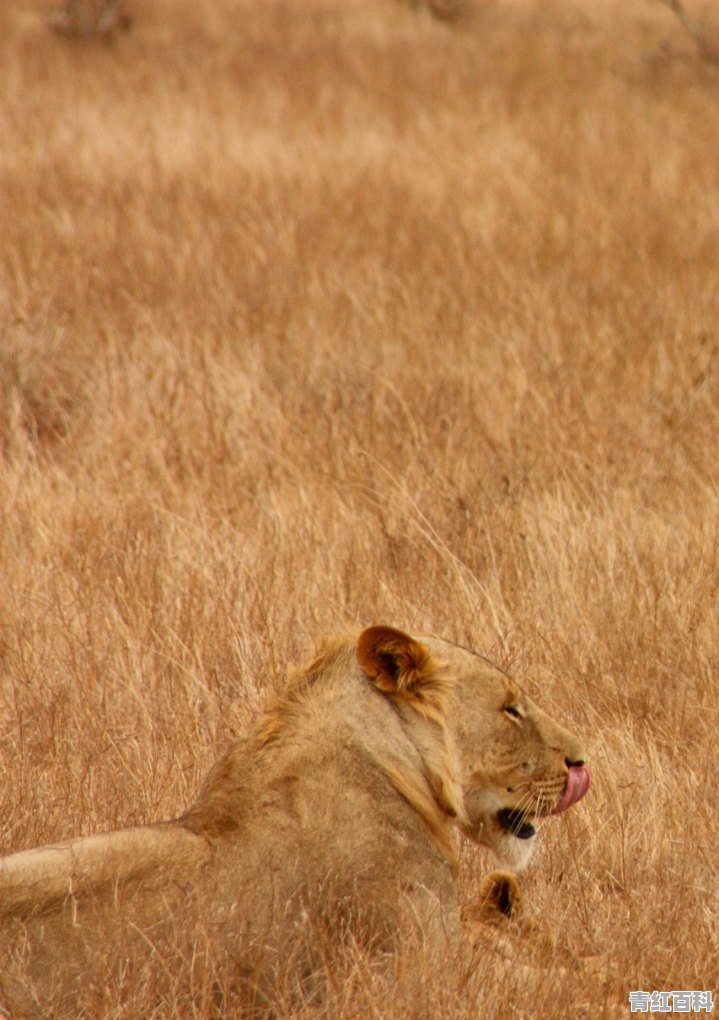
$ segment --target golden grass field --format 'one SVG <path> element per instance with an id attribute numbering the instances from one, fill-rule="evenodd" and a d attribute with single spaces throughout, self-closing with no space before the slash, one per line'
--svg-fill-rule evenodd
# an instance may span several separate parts
<path id="1" fill-rule="evenodd" d="M 719 679 L 719 70 L 700 58 L 670 10 L 650 0 L 475 0 L 452 24 L 394 0 L 131 0 L 134 28 L 110 44 L 69 42 L 48 32 L 38 0 L 8 0 L 0 18 L 0 853 L 176 814 L 195 796 L 204 773 L 319 638 L 347 623 L 387 622 L 470 644 L 512 670 L 545 709 L 587 737 L 594 784 L 583 804 L 545 826 L 542 846 L 523 882 L 527 908 L 558 932 L 558 945 L 510 972 L 488 952 L 478 989 L 447 995 L 438 972 L 427 977 L 439 1017 L 629 1017 L 629 990 L 711 989 L 719 996 L 719 855 L 716 848 Z M 102 1015 L 127 1018 L 187 1016 L 145 989 Z M 404 1017 L 407 1007 L 368 996 L 333 1005 L 334 1017 Z M 462 890 L 469 901 L 490 858 L 470 846 L 462 850 Z M 570 949 L 599 963 L 567 968 Z"/>

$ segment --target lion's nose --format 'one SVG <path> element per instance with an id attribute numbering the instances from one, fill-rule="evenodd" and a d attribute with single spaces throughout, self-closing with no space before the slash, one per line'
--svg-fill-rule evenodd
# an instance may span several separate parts
<path id="1" fill-rule="evenodd" d="M 579 758 L 575 759 L 567 757 L 565 759 L 565 763 L 569 769 L 574 766 L 583 767 L 585 763 L 585 758 Z"/>

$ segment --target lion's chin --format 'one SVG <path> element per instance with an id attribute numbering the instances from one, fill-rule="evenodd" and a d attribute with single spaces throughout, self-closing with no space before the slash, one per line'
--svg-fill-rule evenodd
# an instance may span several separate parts
<path id="1" fill-rule="evenodd" d="M 520 871 L 527 867 L 533 856 L 537 845 L 535 825 L 522 818 L 521 828 L 516 829 L 517 813 L 506 807 L 468 827 L 463 827 L 464 834 L 474 842 L 491 850 L 500 868 L 516 872 Z"/>
<path id="2" fill-rule="evenodd" d="M 505 832 L 490 847 L 500 867 L 504 869 L 519 872 L 526 868 L 534 855 L 537 844 L 536 829 L 534 835 L 521 837 Z"/>

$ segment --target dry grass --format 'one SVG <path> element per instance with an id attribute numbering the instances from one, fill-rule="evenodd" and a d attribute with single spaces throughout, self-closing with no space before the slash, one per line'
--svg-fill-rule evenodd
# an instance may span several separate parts
<path id="1" fill-rule="evenodd" d="M 718 71 L 698 59 L 662 4 L 549 0 L 468 4 L 451 26 L 391 0 L 162 0 L 133 0 L 134 30 L 110 46 L 68 43 L 47 32 L 39 2 L 16 0 L 0 9 L 0 719 L 2 851 L 175 814 L 192 798 L 207 767 L 251 718 L 263 693 L 326 632 L 345 619 L 425 628 L 478 647 L 514 669 L 544 706 L 589 736 L 595 784 L 584 804 L 547 827 L 542 851 L 525 882 L 526 899 L 580 952 L 605 953 L 619 971 L 620 1016 L 631 989 L 714 988 L 719 984 L 719 907 L 715 837 L 719 652 L 719 287 Z M 560 951 L 533 978 L 486 963 L 481 989 L 442 1006 L 439 989 L 425 991 L 439 1016 L 601 1016 L 609 1007 L 602 974 L 559 971 Z M 384 1003 L 360 983 L 365 999 L 335 1004 L 333 1016 L 411 1015 L 407 1002 Z M 114 1016 L 181 1016 L 139 982 Z M 466 849 L 462 882 L 469 897 L 489 861 Z"/>

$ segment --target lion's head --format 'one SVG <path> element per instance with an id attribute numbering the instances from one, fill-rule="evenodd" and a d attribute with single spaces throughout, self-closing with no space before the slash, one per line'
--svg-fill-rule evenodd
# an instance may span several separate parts
<path id="1" fill-rule="evenodd" d="M 453 810 L 462 832 L 472 840 L 492 850 L 502 866 L 518 871 L 527 865 L 533 854 L 538 821 L 562 812 L 580 800 L 589 789 L 590 775 L 585 763 L 585 754 L 579 739 L 544 713 L 508 675 L 467 649 L 435 637 L 414 638 L 388 627 L 373 627 L 363 633 L 358 641 L 358 661 L 371 676 L 407 674 L 405 701 L 419 708 L 426 704 L 431 692 L 443 694 L 441 717 L 446 729 L 445 739 L 459 761 L 443 784 L 445 789 L 459 788 Z"/>

